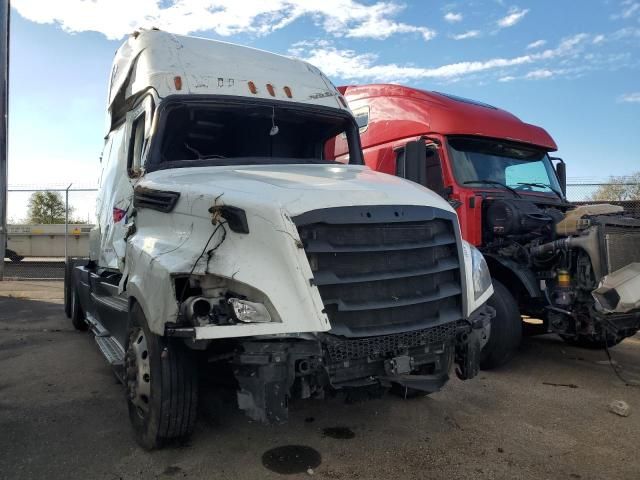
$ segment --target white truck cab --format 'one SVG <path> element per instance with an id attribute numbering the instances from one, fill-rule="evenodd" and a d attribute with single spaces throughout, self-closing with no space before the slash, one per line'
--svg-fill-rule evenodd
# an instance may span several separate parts
<path id="1" fill-rule="evenodd" d="M 107 136 L 102 157 L 96 228 L 92 233 L 90 258 L 68 263 L 65 288 L 67 313 L 79 330 L 90 327 L 100 348 L 127 389 L 130 417 L 138 443 L 147 448 L 159 447 L 166 439 L 188 435 L 195 421 L 199 366 L 214 364 L 229 371 L 236 382 L 238 406 L 254 419 L 270 422 L 286 421 L 288 399 L 321 396 L 328 389 L 396 387 L 406 393 L 437 391 L 446 382 L 453 362 L 461 379 L 476 376 L 480 346 L 487 338 L 492 311 L 484 304 L 493 291 L 484 262 L 462 239 L 454 209 L 436 194 L 414 183 L 364 167 L 356 123 L 341 94 L 318 69 L 303 61 L 226 43 L 144 30 L 131 35 L 116 53 L 109 87 Z M 331 155 L 336 137 L 346 141 L 349 153 L 337 159 Z"/>

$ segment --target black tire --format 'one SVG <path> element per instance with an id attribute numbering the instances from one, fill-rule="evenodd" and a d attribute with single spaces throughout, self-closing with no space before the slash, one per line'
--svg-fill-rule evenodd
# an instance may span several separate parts
<path id="1" fill-rule="evenodd" d="M 505 365 L 514 355 L 521 342 L 522 336 L 522 321 L 516 300 L 506 287 L 497 280 L 492 279 L 494 293 L 487 303 L 496 310 L 496 316 L 492 319 L 490 337 L 482 350 L 480 363 L 481 369 L 488 370 Z"/>
<path id="2" fill-rule="evenodd" d="M 75 329 L 81 331 L 85 331 L 88 329 L 88 325 L 86 321 L 84 313 L 81 306 L 78 292 L 72 287 L 70 292 L 71 302 L 70 308 L 71 312 L 70 318 Z"/>
<path id="3" fill-rule="evenodd" d="M 146 319 L 139 305 L 135 304 L 130 315 L 131 323 L 125 358 L 127 400 L 130 419 L 137 443 L 145 449 L 150 450 L 162 447 L 168 440 L 185 438 L 190 435 L 194 427 L 197 413 L 198 386 L 197 363 L 192 352 L 182 342 L 158 336 L 150 332 Z M 135 349 L 135 343 L 140 344 L 142 335 L 147 348 L 142 353 L 147 362 L 149 375 L 141 378 L 138 354 Z M 146 409 L 141 407 L 136 382 L 147 382 L 148 396 L 144 402 Z"/>
<path id="4" fill-rule="evenodd" d="M 11 262 L 16 263 L 18 263 L 25 258 L 22 256 L 18 254 L 14 251 L 9 249 L 5 249 L 5 257 L 9 258 Z"/>
<path id="5" fill-rule="evenodd" d="M 590 336 L 580 335 L 576 337 L 560 335 L 563 340 L 569 345 L 581 348 L 593 350 L 602 350 L 613 347 L 620 343 L 625 338 L 619 337 L 608 336 L 605 343 L 605 339 L 601 338 L 595 338 Z"/>
<path id="6" fill-rule="evenodd" d="M 65 265 L 64 278 L 64 308 L 65 314 L 67 318 L 71 318 L 71 303 L 72 277 L 73 263 L 70 258 Z"/>

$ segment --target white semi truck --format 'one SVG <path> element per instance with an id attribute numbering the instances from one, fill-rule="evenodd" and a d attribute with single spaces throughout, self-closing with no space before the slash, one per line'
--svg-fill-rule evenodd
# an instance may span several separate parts
<path id="1" fill-rule="evenodd" d="M 90 259 L 70 261 L 66 269 L 65 308 L 77 329 L 91 329 L 101 350 L 125 386 L 131 422 L 138 442 L 145 448 L 156 448 L 169 439 L 190 434 L 196 417 L 199 365 L 218 366 L 234 379 L 239 407 L 254 419 L 270 422 L 285 421 L 289 399 L 321 396 L 327 390 L 394 387 L 406 394 L 437 391 L 447 381 L 453 362 L 461 379 L 477 375 L 479 351 L 489 332 L 492 309 L 484 304 L 493 291 L 483 257 L 461 238 L 457 217 L 447 201 L 413 182 L 373 171 L 364 166 L 356 123 L 342 96 L 319 70 L 306 62 L 226 43 L 143 30 L 132 34 L 116 53 L 108 94 L 108 131 L 102 155 L 96 226 L 91 233 Z M 349 160 L 336 161 L 330 154 L 335 137 L 347 138 Z"/>

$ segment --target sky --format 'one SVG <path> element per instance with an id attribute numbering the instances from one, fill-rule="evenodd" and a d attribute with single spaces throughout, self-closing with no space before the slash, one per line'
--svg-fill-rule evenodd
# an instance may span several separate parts
<path id="1" fill-rule="evenodd" d="M 12 0 L 9 126 L 9 187 L 89 187 L 97 184 L 98 161 L 104 137 L 107 81 L 115 50 L 134 29 L 156 27 L 172 32 L 223 40 L 305 59 L 323 70 L 335 84 L 398 83 L 450 93 L 486 102 L 514 113 L 524 121 L 544 127 L 558 143 L 558 154 L 567 161 L 569 180 L 605 180 L 611 175 L 625 175 L 640 170 L 640 0 L 547 0 L 513 2 L 506 0 L 415 1 L 329 0 Z M 93 216 L 93 195 L 76 193 L 71 196 L 78 218 Z M 9 218 L 23 218 L 27 194 L 9 194 Z"/>

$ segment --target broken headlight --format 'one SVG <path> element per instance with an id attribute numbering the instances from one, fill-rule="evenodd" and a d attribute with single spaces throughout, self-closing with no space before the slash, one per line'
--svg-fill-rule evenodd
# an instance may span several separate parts
<path id="1" fill-rule="evenodd" d="M 271 322 L 271 317 L 266 307 L 261 303 L 253 302 L 236 298 L 231 298 L 227 301 L 233 313 L 234 319 L 242 323 L 266 323 Z"/>

